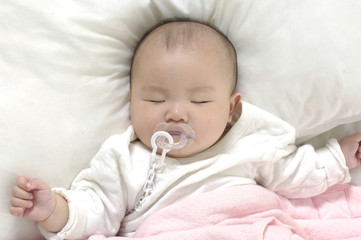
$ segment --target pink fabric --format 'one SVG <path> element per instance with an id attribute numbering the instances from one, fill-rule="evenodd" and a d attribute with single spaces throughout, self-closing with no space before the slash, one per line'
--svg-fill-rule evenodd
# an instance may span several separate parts
<path id="1" fill-rule="evenodd" d="M 361 239 L 361 186 L 338 185 L 330 189 L 325 193 L 316 197 L 304 199 L 288 200 L 262 187 L 254 185 L 243 185 L 222 190 L 214 191 L 187 198 L 160 210 L 144 221 L 135 234 L 133 239 L 146 240 L 162 240 L 195 239 L 199 240 L 208 239 L 259 239 L 278 240 L 315 239 L 319 240 L 332 239 Z M 88 239 L 93 240 L 120 240 L 129 238 L 117 237 L 108 237 L 95 235 Z"/>

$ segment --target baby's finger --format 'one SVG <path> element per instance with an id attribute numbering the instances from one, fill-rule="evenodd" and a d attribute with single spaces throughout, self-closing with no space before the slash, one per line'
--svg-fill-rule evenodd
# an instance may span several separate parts
<path id="1" fill-rule="evenodd" d="M 14 207 L 27 208 L 31 208 L 33 206 L 33 202 L 28 200 L 21 199 L 19 198 L 13 197 L 11 200 L 11 205 Z"/>
<path id="2" fill-rule="evenodd" d="M 25 209 L 20 207 L 10 207 L 9 211 L 13 216 L 22 217 L 24 216 L 24 213 Z"/>
<path id="3" fill-rule="evenodd" d="M 19 198 L 27 200 L 29 200 L 33 199 L 33 194 L 17 186 L 15 186 L 14 188 L 13 186 L 12 192 L 13 196 Z"/>
<path id="4" fill-rule="evenodd" d="M 30 190 L 31 183 L 31 179 L 27 177 L 23 176 L 21 176 L 17 178 L 16 183 L 17 186 L 25 190 L 30 191 L 31 189 Z"/>

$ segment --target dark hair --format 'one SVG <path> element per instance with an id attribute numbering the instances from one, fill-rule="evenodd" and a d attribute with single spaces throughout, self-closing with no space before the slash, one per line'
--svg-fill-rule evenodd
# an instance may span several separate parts
<path id="1" fill-rule="evenodd" d="M 209 23 L 194 19 L 188 18 L 170 18 L 162 21 L 157 24 L 151 28 L 145 33 L 137 44 L 134 51 L 131 61 L 130 72 L 130 82 L 131 82 L 133 66 L 136 55 L 138 51 L 145 39 L 162 26 L 171 23 L 183 23 L 187 22 L 192 23 L 197 23 L 208 27 L 214 30 L 223 42 L 225 47 L 229 52 L 233 59 L 234 67 L 234 81 L 236 86 L 238 76 L 237 57 L 237 53 L 235 47 L 225 34 L 221 32 L 218 28 L 213 25 Z M 180 44 L 184 45 L 188 44 L 190 39 L 193 38 L 189 36 L 192 32 L 190 31 L 186 32 L 184 31 L 176 35 L 172 34 L 168 31 L 165 35 L 166 43 L 165 47 L 170 48 Z M 178 37 L 182 35 L 182 38 Z"/>

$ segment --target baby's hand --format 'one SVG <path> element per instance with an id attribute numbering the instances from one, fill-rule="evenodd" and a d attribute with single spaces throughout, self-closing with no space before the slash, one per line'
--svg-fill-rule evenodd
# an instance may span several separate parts
<path id="1" fill-rule="evenodd" d="M 357 133 L 352 135 L 345 137 L 340 141 L 340 145 L 346 160 L 346 163 L 350 170 L 351 169 L 357 167 L 361 165 L 361 133 Z"/>
<path id="2" fill-rule="evenodd" d="M 11 200 L 11 206 L 9 210 L 10 213 L 15 216 L 24 217 L 39 222 L 44 220 L 48 218 L 54 209 L 56 204 L 56 195 L 52 191 L 50 187 L 40 179 L 31 179 L 27 177 L 21 176 L 17 178 L 16 185 L 12 190 L 13 196 Z"/>

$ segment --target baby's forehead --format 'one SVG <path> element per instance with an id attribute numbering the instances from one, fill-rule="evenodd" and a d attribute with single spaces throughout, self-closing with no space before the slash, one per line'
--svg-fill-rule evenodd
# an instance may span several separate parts
<path id="1" fill-rule="evenodd" d="M 191 21 L 174 21 L 172 22 L 164 23 L 150 30 L 140 41 L 134 53 L 131 66 L 131 82 L 132 80 L 132 76 L 137 70 L 139 59 L 143 59 L 144 55 L 150 56 L 164 52 L 172 53 L 173 50 L 187 50 L 205 52 L 213 52 L 217 57 L 215 61 L 220 62 L 233 74 L 232 81 L 232 86 L 235 86 L 237 81 L 237 58 L 235 49 L 226 36 L 215 28 L 204 23 Z"/>
<path id="2" fill-rule="evenodd" d="M 210 44 L 213 42 L 215 47 L 221 46 L 226 47 L 224 50 L 228 49 L 221 34 L 211 27 L 205 24 L 200 23 L 196 22 L 171 22 L 159 26 L 153 30 L 143 39 L 143 43 L 144 47 L 154 44 L 158 46 L 166 48 L 167 50 L 171 50 L 177 48 L 182 48 L 201 47 L 205 41 Z"/>

